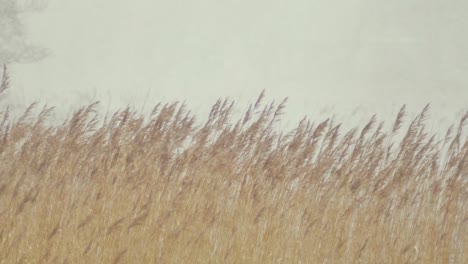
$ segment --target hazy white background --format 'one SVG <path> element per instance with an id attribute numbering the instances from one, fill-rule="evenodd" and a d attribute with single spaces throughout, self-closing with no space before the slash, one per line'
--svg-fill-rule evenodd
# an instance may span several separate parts
<path id="1" fill-rule="evenodd" d="M 8 101 L 14 109 L 23 109 L 33 100 L 57 106 L 57 117 L 64 117 L 74 108 L 100 99 L 103 110 L 113 110 L 129 105 L 149 110 L 159 101 L 185 100 L 191 109 L 200 114 L 206 114 L 217 98 L 227 96 L 240 102 L 238 109 L 244 110 L 245 104 L 254 100 L 261 90 L 266 89 L 268 100 L 289 98 L 286 118 L 294 123 L 304 116 L 321 117 L 335 114 L 344 119 L 352 115 L 358 120 L 367 119 L 374 113 L 391 121 L 402 104 L 407 103 L 411 112 L 418 112 L 427 102 L 432 104 L 432 122 L 450 122 L 468 107 L 468 2 L 460 0 L 443 1 L 437 0 L 259 0 L 237 1 L 206 0 L 202 1 L 114 0 L 51 0 L 44 11 L 23 16 L 29 40 L 49 49 L 50 55 L 37 63 L 11 65 L 12 88 L 9 93 Z"/>

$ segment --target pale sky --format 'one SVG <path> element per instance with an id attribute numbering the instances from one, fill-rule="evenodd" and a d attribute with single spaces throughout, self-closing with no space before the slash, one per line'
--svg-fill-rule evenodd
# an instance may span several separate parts
<path id="1" fill-rule="evenodd" d="M 290 120 L 295 122 L 305 116 L 351 115 L 353 109 L 365 120 L 375 113 L 391 122 L 400 106 L 406 103 L 411 111 L 417 112 L 427 103 L 431 103 L 434 120 L 452 119 L 468 107 L 468 2 L 460 0 L 443 1 L 437 0 L 264 0 L 232 1 L 210 0 L 201 1 L 115 0 L 49 0 L 49 6 L 41 12 L 23 16 L 29 40 L 48 49 L 49 56 L 36 63 L 11 65 L 13 87 L 8 96 L 10 105 L 21 110 L 33 100 L 57 106 L 58 116 L 64 116 L 74 107 L 100 100 L 104 109 L 117 109 L 128 104 L 148 110 L 159 101 L 185 100 L 189 107 L 205 115 L 217 98 L 227 96 L 242 103 L 254 101 L 261 90 L 266 89 L 268 100 L 290 98 L 286 111 Z"/>

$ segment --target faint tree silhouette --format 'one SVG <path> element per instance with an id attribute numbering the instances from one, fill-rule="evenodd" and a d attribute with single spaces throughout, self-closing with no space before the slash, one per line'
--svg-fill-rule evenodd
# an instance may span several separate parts
<path id="1" fill-rule="evenodd" d="M 32 45 L 25 39 L 25 33 L 24 26 L 21 20 L 21 13 L 38 11 L 45 7 L 45 1 L 39 0 L 0 0 L 0 65 L 15 63 L 23 63 L 35 61 L 42 59 L 46 55 L 46 51 L 44 48 Z"/>
<path id="2" fill-rule="evenodd" d="M 0 78 L 0 101 L 4 98 L 5 92 L 9 87 L 9 77 L 7 71 L 7 69 L 6 65 L 3 65 L 3 69 L 2 74 Z"/>

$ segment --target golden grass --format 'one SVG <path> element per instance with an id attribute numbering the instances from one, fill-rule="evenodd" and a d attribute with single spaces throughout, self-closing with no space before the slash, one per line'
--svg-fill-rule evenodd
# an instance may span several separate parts
<path id="1" fill-rule="evenodd" d="M 386 132 L 374 117 L 361 129 L 340 131 L 340 125 L 328 120 L 314 124 L 305 118 L 293 131 L 284 133 L 276 127 L 285 104 L 263 104 L 263 93 L 238 122 L 232 122 L 233 103 L 228 100 L 219 100 L 213 107 L 207 122 L 199 125 L 191 114 L 179 103 L 157 105 L 148 119 L 128 108 L 116 113 L 101 124 L 94 104 L 80 109 L 68 120 L 59 126 L 48 125 L 45 120 L 52 109 L 45 107 L 37 117 L 31 117 L 32 104 L 17 121 L 9 121 L 8 109 L 0 113 L 0 263 L 468 263 L 468 142 L 463 130 L 468 114 L 440 140 L 426 131 L 424 123 L 428 115 L 428 106 L 403 130 L 405 107 L 401 109 L 392 128 Z M 9 80 L 5 76 L 0 87 L 0 95 L 7 89 Z"/>

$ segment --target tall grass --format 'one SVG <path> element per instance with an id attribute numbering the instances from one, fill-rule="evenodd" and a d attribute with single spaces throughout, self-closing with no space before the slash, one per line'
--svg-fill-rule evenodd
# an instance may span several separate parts
<path id="1" fill-rule="evenodd" d="M 0 263 L 468 263 L 468 142 L 463 130 L 468 120 L 468 113 L 442 137 L 428 134 L 425 124 L 429 111 L 429 106 L 407 124 L 404 106 L 400 111 L 390 130 L 386 132 L 374 116 L 364 127 L 345 131 L 329 119 L 314 123 L 305 118 L 291 131 L 284 131 L 277 127 L 286 103 L 265 105 L 263 92 L 239 120 L 231 120 L 234 102 L 218 99 L 205 123 L 199 123 L 181 103 L 158 104 L 147 118 L 128 108 L 117 112 L 102 122 L 94 104 L 79 109 L 61 125 L 49 125 L 46 120 L 53 108 L 44 107 L 36 117 L 31 114 L 36 105 L 32 104 L 18 120 L 10 120 L 7 107 L 0 116 Z M 0 86 L 0 95 L 9 87 L 6 74 Z"/>

